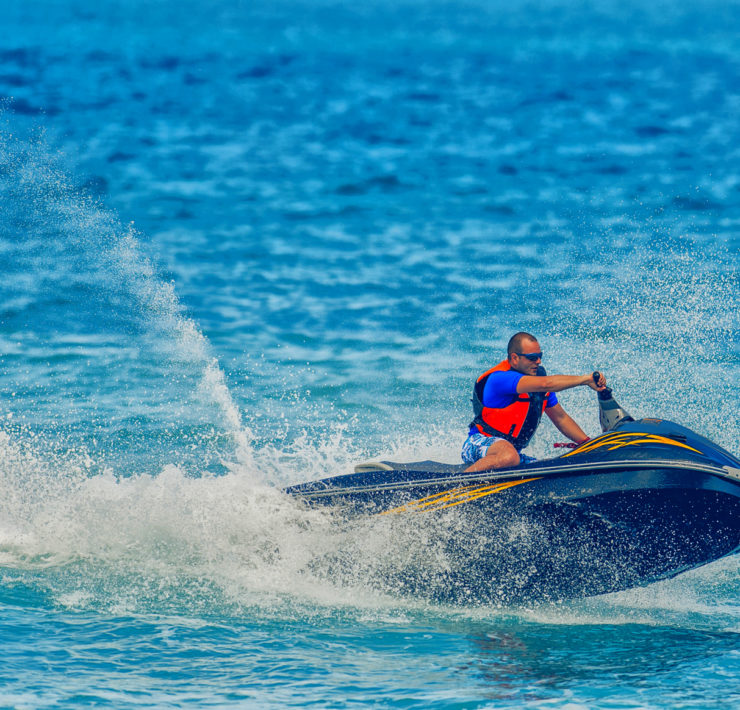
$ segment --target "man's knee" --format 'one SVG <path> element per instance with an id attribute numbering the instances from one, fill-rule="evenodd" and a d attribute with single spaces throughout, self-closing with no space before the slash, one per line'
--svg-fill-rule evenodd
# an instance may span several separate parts
<path id="1" fill-rule="evenodd" d="M 501 441 L 490 447 L 487 452 L 487 456 L 495 455 L 497 459 L 497 463 L 498 467 L 507 467 L 520 465 L 520 457 L 518 451 L 509 442 Z M 495 446 L 499 450 L 491 451 Z"/>
<path id="2" fill-rule="evenodd" d="M 495 442 L 488 447 L 484 456 L 473 463 L 464 471 L 469 472 L 473 472 L 491 470 L 516 466 L 520 464 L 520 458 L 519 454 L 512 444 L 502 439 Z"/>
<path id="3" fill-rule="evenodd" d="M 507 466 L 517 466 L 520 464 L 521 460 L 519 453 L 514 448 L 510 455 L 511 456 L 510 463 L 507 463 Z"/>

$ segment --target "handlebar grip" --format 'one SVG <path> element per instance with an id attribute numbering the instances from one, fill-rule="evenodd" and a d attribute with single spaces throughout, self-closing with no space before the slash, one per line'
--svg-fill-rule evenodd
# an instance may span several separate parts
<path id="1" fill-rule="evenodd" d="M 612 392 L 611 388 L 606 387 L 597 393 L 600 400 L 607 400 L 611 398 Z M 601 374 L 599 371 L 595 371 L 592 373 L 592 377 L 595 384 L 597 384 Z"/>

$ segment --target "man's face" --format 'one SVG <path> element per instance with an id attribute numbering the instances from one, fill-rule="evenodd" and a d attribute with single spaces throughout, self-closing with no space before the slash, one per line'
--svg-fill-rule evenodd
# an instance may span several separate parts
<path id="1" fill-rule="evenodd" d="M 538 342 L 534 340 L 524 340 L 518 353 L 512 353 L 510 357 L 510 361 L 512 369 L 523 374 L 532 376 L 537 374 L 538 367 L 541 362 L 542 353 Z M 532 355 L 534 358 L 534 354 L 539 356 L 533 360 L 525 355 Z"/>

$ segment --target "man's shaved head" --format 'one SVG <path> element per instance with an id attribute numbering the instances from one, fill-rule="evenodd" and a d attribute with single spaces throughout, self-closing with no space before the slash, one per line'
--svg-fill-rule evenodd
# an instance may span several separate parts
<path id="1" fill-rule="evenodd" d="M 526 342 L 532 342 L 537 343 L 536 337 L 526 332 L 516 332 L 511 338 L 508 343 L 507 350 L 507 354 L 509 357 L 513 353 L 517 353 L 521 352 L 523 344 Z"/>

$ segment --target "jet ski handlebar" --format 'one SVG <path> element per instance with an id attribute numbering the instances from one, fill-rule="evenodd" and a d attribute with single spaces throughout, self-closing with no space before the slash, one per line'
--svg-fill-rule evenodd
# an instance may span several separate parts
<path id="1" fill-rule="evenodd" d="M 610 399 L 612 396 L 612 390 L 607 387 L 605 389 L 597 392 L 599 399 L 604 400 Z M 598 371 L 594 371 L 592 375 L 594 383 L 599 383 L 598 382 L 602 374 Z"/>

